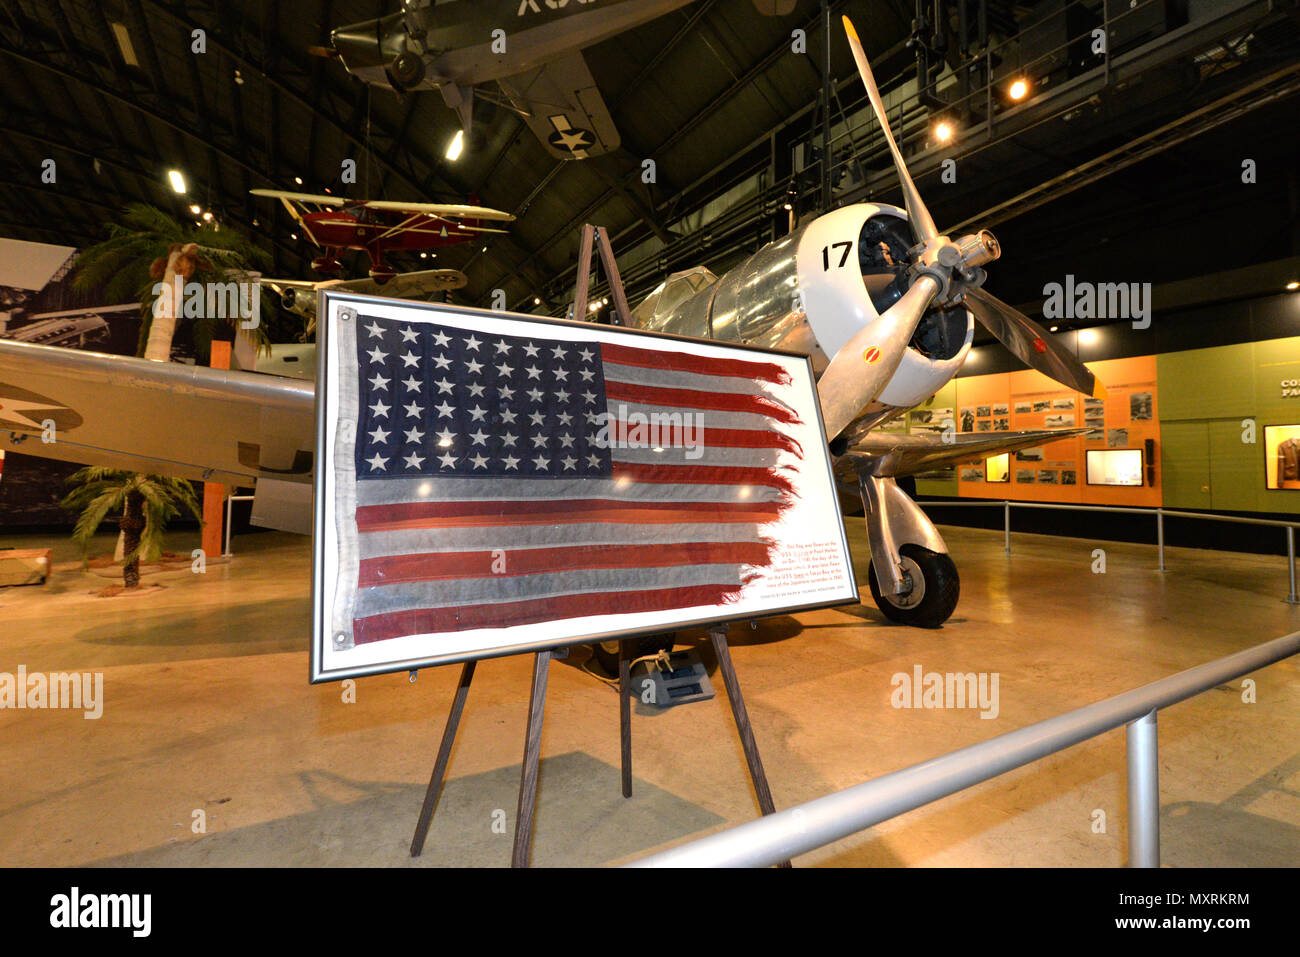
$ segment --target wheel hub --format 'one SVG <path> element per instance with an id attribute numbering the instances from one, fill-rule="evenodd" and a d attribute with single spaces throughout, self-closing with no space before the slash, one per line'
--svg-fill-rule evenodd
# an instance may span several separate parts
<path id="1" fill-rule="evenodd" d="M 910 609 L 916 607 L 923 601 L 925 594 L 925 580 L 920 568 L 916 562 L 906 555 L 901 555 L 899 562 L 899 566 L 905 580 L 909 582 L 911 586 L 910 590 L 900 594 L 887 594 L 882 588 L 882 593 L 891 604 L 901 609 Z"/>

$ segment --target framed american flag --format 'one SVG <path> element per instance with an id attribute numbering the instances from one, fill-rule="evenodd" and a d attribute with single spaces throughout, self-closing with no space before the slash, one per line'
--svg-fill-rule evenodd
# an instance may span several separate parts
<path id="1" fill-rule="evenodd" d="M 318 436 L 315 481 L 313 682 L 423 667 L 858 601 L 809 359 L 802 356 L 581 322 L 326 292 L 319 301 Z"/>

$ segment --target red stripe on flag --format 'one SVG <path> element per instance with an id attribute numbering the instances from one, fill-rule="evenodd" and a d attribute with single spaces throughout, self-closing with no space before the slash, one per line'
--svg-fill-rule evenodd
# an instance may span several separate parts
<path id="1" fill-rule="evenodd" d="M 636 385 L 614 381 L 606 380 L 605 387 L 607 399 L 626 401 L 659 406 L 677 407 L 686 409 L 753 413 L 769 417 L 786 424 L 798 424 L 800 420 L 793 410 L 770 396 L 715 392 Z"/>
<path id="2" fill-rule="evenodd" d="M 667 589 L 590 593 L 510 602 L 453 607 L 414 609 L 371 616 L 354 620 L 354 641 L 361 644 L 417 634 L 451 632 L 490 627 L 497 628 L 570 618 L 600 615 L 658 611 L 699 606 L 712 606 L 734 602 L 739 596 L 742 586 L 707 585 Z"/>
<path id="3" fill-rule="evenodd" d="M 755 485 L 776 488 L 792 496 L 795 490 L 792 482 L 775 469 L 744 467 L 669 465 L 614 462 L 612 474 L 615 479 L 626 477 L 634 481 L 655 484 L 700 484 L 742 486 Z"/>
<path id="4" fill-rule="evenodd" d="M 602 499 L 580 500 L 550 501 L 421 502 L 358 507 L 356 517 L 359 532 L 370 532 L 410 528 L 467 527 L 501 525 L 567 524 L 603 522 L 645 524 L 704 523 L 766 523 L 778 519 L 783 502 L 728 503 L 708 502 L 639 502 Z"/>
<path id="5" fill-rule="evenodd" d="M 603 360 L 608 362 L 637 367 L 652 368 L 763 381 L 784 386 L 792 384 L 792 377 L 783 367 L 774 363 L 699 356 L 681 353 L 641 349 L 602 342 L 600 347 Z"/>
<path id="6" fill-rule="evenodd" d="M 765 567 L 772 561 L 773 544 L 756 540 L 752 542 L 712 542 L 619 546 L 615 545 L 467 551 L 404 555 L 365 559 L 360 562 L 359 588 L 410 582 L 502 577 L 581 570 L 674 567 L 682 565 L 735 564 Z"/>
<path id="7" fill-rule="evenodd" d="M 793 438 L 775 430 L 749 429 L 722 429 L 701 427 L 692 437 L 701 446 L 737 448 L 768 448 L 789 451 L 802 459 L 803 451 L 801 444 Z M 657 436 L 662 446 L 679 448 L 685 445 L 684 428 L 676 425 L 658 427 Z M 609 424 L 611 439 L 619 442 L 628 440 L 630 430 L 625 420 L 611 420 Z"/>

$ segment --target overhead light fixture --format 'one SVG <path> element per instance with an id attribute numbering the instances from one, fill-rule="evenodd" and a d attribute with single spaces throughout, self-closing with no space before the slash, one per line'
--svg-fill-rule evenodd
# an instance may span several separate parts
<path id="1" fill-rule="evenodd" d="M 1057 332 L 1059 327 L 1056 325 L 1052 325 L 1049 330 L 1049 331 L 1053 333 Z"/>
<path id="2" fill-rule="evenodd" d="M 198 204 L 194 204 L 190 206 L 190 212 L 196 216 L 201 213 L 201 208 Z"/>
<path id="3" fill-rule="evenodd" d="M 954 132 L 952 124 L 946 120 L 940 120 L 935 125 L 933 129 L 935 138 L 941 143 L 949 142 L 953 138 Z"/>
<path id="4" fill-rule="evenodd" d="M 1023 78 L 1015 78 L 1008 87 L 1008 95 L 1014 101 L 1019 101 L 1025 98 L 1029 91 L 1029 82 Z"/>
<path id="5" fill-rule="evenodd" d="M 1293 281 L 1287 283 L 1285 288 L 1289 291 L 1294 291 L 1300 288 L 1300 281 L 1293 280 Z"/>
<path id="6" fill-rule="evenodd" d="M 202 215 L 203 221 L 207 222 L 211 222 L 213 218 L 213 215 L 211 211 L 205 211 Z"/>
<path id="7" fill-rule="evenodd" d="M 291 233 L 290 236 L 291 239 L 297 241 L 298 237 L 297 233 Z"/>
<path id="8" fill-rule="evenodd" d="M 113 33 L 120 52 L 127 65 L 133 67 L 139 67 L 139 62 L 134 51 L 133 45 L 126 25 L 121 22 L 111 22 L 110 27 Z"/>
<path id="9" fill-rule="evenodd" d="M 542 300 L 538 297 L 534 297 L 534 305 L 539 306 L 542 304 Z"/>
<path id="10" fill-rule="evenodd" d="M 173 169 L 168 172 L 168 177 L 171 187 L 176 194 L 183 194 L 186 192 L 186 184 L 183 176 L 180 171 Z"/>
<path id="11" fill-rule="evenodd" d="M 788 202 L 783 205 L 783 208 L 787 211 L 792 211 L 793 207 L 791 203 Z"/>
<path id="12" fill-rule="evenodd" d="M 244 81 L 240 70 L 235 68 L 234 73 L 234 82 L 238 85 L 243 85 Z"/>
<path id="13" fill-rule="evenodd" d="M 458 130 L 446 148 L 445 155 L 446 159 L 453 162 L 459 159 L 463 152 L 464 146 L 464 130 Z"/>
<path id="14" fill-rule="evenodd" d="M 295 176 L 294 179 L 295 184 L 300 186 L 303 185 L 303 179 L 299 176 Z"/>
<path id="15" fill-rule="evenodd" d="M 421 252 L 420 254 L 420 258 L 426 258 L 428 257 L 428 253 L 426 252 Z"/>
<path id="16" fill-rule="evenodd" d="M 1086 345 L 1094 343 L 1098 337 L 1098 332 L 1093 328 L 1080 330 L 1078 336 L 1080 344 Z"/>

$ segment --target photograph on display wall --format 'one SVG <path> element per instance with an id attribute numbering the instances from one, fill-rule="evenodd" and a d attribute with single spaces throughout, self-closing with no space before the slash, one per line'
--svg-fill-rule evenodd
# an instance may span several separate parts
<path id="1" fill-rule="evenodd" d="M 977 432 L 987 432 L 992 431 L 993 422 L 988 419 L 982 419 L 977 422 Z"/>
<path id="2" fill-rule="evenodd" d="M 590 324 L 327 292 L 324 296 L 318 406 L 323 458 L 315 473 L 313 682 L 422 667 L 768 613 L 837 604 L 859 599 L 808 357 Z M 397 425 L 391 384 L 401 381 L 407 352 L 441 354 L 448 372 L 442 384 L 432 376 L 403 397 L 410 432 Z M 723 447 L 727 469 L 745 473 L 745 482 L 699 483 L 700 470 L 717 473 L 710 434 L 735 432 L 738 421 L 755 434 L 743 445 Z M 473 390 L 482 387 L 498 397 L 481 408 Z M 727 535 L 704 541 L 700 530 L 721 525 Z M 479 363 L 489 340 L 502 361 Z M 444 437 L 436 446 L 418 440 L 431 431 Z M 646 524 L 647 503 L 655 503 L 656 524 Z"/>
<path id="3" fill-rule="evenodd" d="M 1264 426 L 1265 472 L 1265 488 L 1271 490 L 1300 489 L 1300 425 Z"/>
<path id="4" fill-rule="evenodd" d="M 1015 412 L 1018 414 L 1026 414 L 1032 412 L 1032 403 L 1028 402 L 1016 402 L 1014 408 Z"/>
<path id="5" fill-rule="evenodd" d="M 1153 416 L 1153 409 L 1152 394 L 1148 392 L 1130 394 L 1130 419 L 1136 421 L 1150 421 Z"/>
<path id="6" fill-rule="evenodd" d="M 960 477 L 962 481 L 969 482 L 976 482 L 983 481 L 985 473 L 983 469 L 978 467 L 967 467 L 961 469 Z"/>
<path id="7" fill-rule="evenodd" d="M 1060 472 L 1060 485 L 1077 485 L 1077 472 L 1073 469 L 1062 469 Z"/>
<path id="8" fill-rule="evenodd" d="M 1084 397 L 1085 414 L 1092 414 L 1094 411 L 1099 412 L 1104 409 L 1105 399 L 1090 397 Z"/>
<path id="9" fill-rule="evenodd" d="M 1052 399 L 1051 408 L 1055 410 L 1073 410 L 1075 407 L 1075 400 L 1072 398 L 1067 398 L 1061 399 Z"/>
<path id="10" fill-rule="evenodd" d="M 1005 416 L 1009 415 L 1009 410 L 1010 408 L 1008 404 L 995 404 L 992 408 L 992 415 L 997 416 Z"/>
<path id="11" fill-rule="evenodd" d="M 911 431 L 942 433 L 953 425 L 953 410 L 949 408 L 934 408 L 932 409 L 919 409 L 910 411 L 910 425 Z"/>
<path id="12" fill-rule="evenodd" d="M 981 418 L 990 416 L 992 414 L 990 405 L 981 405 L 976 407 L 976 416 Z"/>
<path id="13" fill-rule="evenodd" d="M 1057 470 L 1039 470 L 1037 474 L 1037 480 L 1039 484 L 1057 484 Z"/>
<path id="14" fill-rule="evenodd" d="M 1044 451 L 1043 447 L 1033 447 L 1016 451 L 1015 456 L 1017 461 L 1028 462 L 1040 462 L 1044 460 Z"/>
<path id="15" fill-rule="evenodd" d="M 1094 428 L 1100 429 L 1104 428 L 1105 424 L 1104 416 L 1097 415 L 1099 416 L 1087 415 L 1084 420 L 1084 425 Z"/>
<path id="16" fill-rule="evenodd" d="M 1010 431 L 1009 418 L 998 418 L 994 420 L 993 431 Z"/>
<path id="17" fill-rule="evenodd" d="M 1110 429 L 1107 433 L 1107 444 L 1109 448 L 1123 448 L 1129 444 L 1129 434 L 1127 429 Z"/>
<path id="18" fill-rule="evenodd" d="M 1017 484 L 1035 484 L 1035 472 L 1032 470 L 1024 470 L 1018 469 L 1016 472 L 1016 478 L 1015 480 Z"/>
<path id="19" fill-rule="evenodd" d="M 960 432 L 973 432 L 975 427 L 975 415 L 972 409 L 967 408 L 962 410 L 960 416 Z"/>
<path id="20" fill-rule="evenodd" d="M 1055 414 L 1046 416 L 1044 421 L 1045 427 L 1049 428 L 1072 427 L 1075 423 L 1075 416 L 1072 414 Z"/>
<path id="21" fill-rule="evenodd" d="M 1046 411 L 1051 408 L 1051 400 L 1037 400 L 1033 402 L 1032 409 L 1034 413 Z"/>

